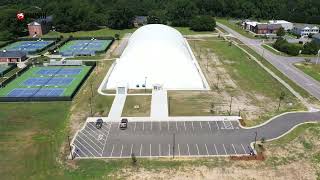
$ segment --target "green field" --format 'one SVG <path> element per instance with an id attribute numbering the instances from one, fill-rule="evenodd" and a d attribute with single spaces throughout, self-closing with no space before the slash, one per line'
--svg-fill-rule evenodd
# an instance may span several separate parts
<path id="1" fill-rule="evenodd" d="M 47 69 L 54 68 L 63 68 L 58 66 L 54 66 L 56 67 L 33 67 L 28 70 L 25 72 L 20 76 L 11 82 L 5 87 L 1 89 L 0 90 L 0 96 L 4 97 L 14 89 L 17 88 L 31 88 L 22 84 L 23 82 L 30 78 L 39 78 L 42 76 L 35 73 L 43 68 Z M 63 87 L 65 86 L 59 86 L 59 88 L 65 88 L 64 92 L 61 96 L 71 96 L 72 94 L 76 89 L 79 84 L 87 74 L 90 71 L 91 67 L 89 66 L 82 66 L 82 70 L 78 75 L 72 76 L 67 76 L 69 77 L 73 77 L 74 79 L 71 83 L 70 85 Z M 46 87 L 41 87 L 44 88 L 58 88 L 55 86 L 48 86 Z M 64 68 L 78 68 L 76 67 L 63 67 Z M 51 76 L 46 76 L 49 77 Z M 39 87 L 34 87 L 37 88 Z"/>
<path id="2" fill-rule="evenodd" d="M 301 70 L 305 73 L 310 76 L 316 80 L 320 82 L 320 64 L 310 64 L 300 63 L 296 63 L 295 66 L 296 67 Z"/>

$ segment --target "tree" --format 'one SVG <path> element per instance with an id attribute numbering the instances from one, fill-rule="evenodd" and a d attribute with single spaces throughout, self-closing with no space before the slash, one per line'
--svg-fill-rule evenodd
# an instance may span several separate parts
<path id="1" fill-rule="evenodd" d="M 209 16 L 197 16 L 193 18 L 190 24 L 190 29 L 196 31 L 213 31 L 215 29 L 216 23 L 215 19 L 213 17 Z"/>
<path id="2" fill-rule="evenodd" d="M 282 27 L 280 27 L 276 34 L 278 37 L 283 37 L 285 34 L 286 33 L 284 28 Z"/>
<path id="3" fill-rule="evenodd" d="M 189 26 L 191 20 L 193 16 L 197 15 L 199 10 L 198 9 L 193 1 L 189 0 L 172 0 L 174 1 L 170 1 L 167 7 L 167 13 L 168 19 L 171 23 L 171 25 L 176 26 Z"/>
<path id="4" fill-rule="evenodd" d="M 133 21 L 134 15 L 132 11 L 128 8 L 124 7 L 118 7 L 117 9 L 111 10 L 107 19 L 107 23 L 108 27 L 115 29 L 125 29 L 132 28 L 133 26 Z"/>
<path id="5" fill-rule="evenodd" d="M 166 11 L 164 10 L 151 10 L 148 14 L 148 19 L 147 17 L 148 24 L 166 24 L 167 20 L 166 15 Z"/>
<path id="6" fill-rule="evenodd" d="M 114 36 L 116 40 L 119 40 L 120 39 L 120 35 L 119 34 L 115 34 Z"/>
<path id="7" fill-rule="evenodd" d="M 317 54 L 319 49 L 320 49 L 320 47 L 316 42 L 312 41 L 310 42 L 305 43 L 302 50 L 302 54 L 311 54 L 315 55 Z"/>

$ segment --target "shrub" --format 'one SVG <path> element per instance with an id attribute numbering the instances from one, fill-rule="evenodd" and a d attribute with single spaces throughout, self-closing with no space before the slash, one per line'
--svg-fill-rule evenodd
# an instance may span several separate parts
<path id="1" fill-rule="evenodd" d="M 308 42 L 303 46 L 302 53 L 303 54 L 311 54 L 315 55 L 317 54 L 319 49 L 320 49 L 320 46 L 318 45 L 313 41 L 309 42 Z"/>
<path id="2" fill-rule="evenodd" d="M 195 16 L 191 21 L 190 25 L 190 29 L 196 31 L 213 31 L 216 25 L 216 22 L 214 18 L 210 16 Z"/>
<path id="3" fill-rule="evenodd" d="M 299 55 L 300 47 L 294 44 L 292 44 L 288 43 L 286 39 L 282 38 L 278 38 L 276 42 L 273 45 L 274 48 L 280 51 L 288 54 L 294 56 Z"/>

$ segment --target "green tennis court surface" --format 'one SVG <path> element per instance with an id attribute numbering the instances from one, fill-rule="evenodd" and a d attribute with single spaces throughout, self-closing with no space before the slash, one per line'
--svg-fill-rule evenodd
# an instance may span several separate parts
<path id="1" fill-rule="evenodd" d="M 59 49 L 59 53 L 63 56 L 73 56 L 84 55 L 93 56 L 98 52 L 104 51 L 112 42 L 112 40 L 71 40 L 65 44 Z"/>
<path id="2" fill-rule="evenodd" d="M 0 88 L 0 97 L 19 98 L 29 98 L 48 97 L 52 98 L 57 97 L 71 97 L 74 92 L 90 71 L 92 67 L 90 66 L 54 66 L 50 67 L 32 67 L 20 76 L 11 82 L 6 86 L 4 88 Z"/>

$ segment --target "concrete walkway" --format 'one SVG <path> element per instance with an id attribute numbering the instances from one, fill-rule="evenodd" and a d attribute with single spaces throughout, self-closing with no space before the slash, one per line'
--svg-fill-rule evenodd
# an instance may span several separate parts
<path id="1" fill-rule="evenodd" d="M 119 119 L 120 122 L 120 116 L 121 118 L 123 108 L 126 100 L 126 95 L 124 94 L 117 94 L 115 97 L 112 105 L 108 115 L 108 118 L 113 119 Z"/>
<path id="2" fill-rule="evenodd" d="M 168 113 L 168 108 L 167 91 L 165 90 L 153 90 L 152 94 L 151 109 L 151 118 L 166 118 L 169 116 Z"/>

